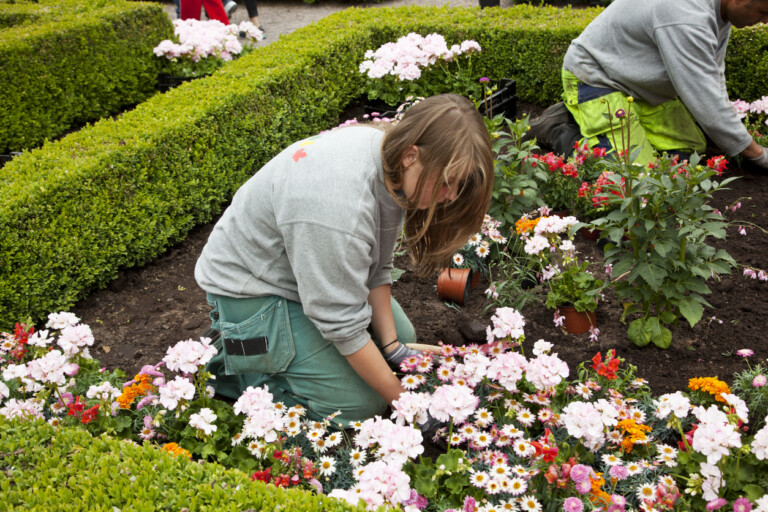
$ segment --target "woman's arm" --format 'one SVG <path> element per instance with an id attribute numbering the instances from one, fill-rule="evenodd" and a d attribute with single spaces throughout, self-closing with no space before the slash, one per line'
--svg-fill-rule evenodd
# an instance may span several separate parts
<path id="1" fill-rule="evenodd" d="M 367 344 L 358 351 L 346 356 L 347 360 L 359 376 L 376 392 L 389 403 L 397 399 L 404 390 L 399 380 L 392 371 L 387 364 L 373 340 L 369 340 Z"/>
<path id="2" fill-rule="evenodd" d="M 387 284 L 372 289 L 369 294 L 368 298 L 368 302 L 372 309 L 371 327 L 375 338 L 386 355 L 398 347 L 398 343 L 391 343 L 397 339 L 397 334 L 391 306 L 391 285 Z"/>

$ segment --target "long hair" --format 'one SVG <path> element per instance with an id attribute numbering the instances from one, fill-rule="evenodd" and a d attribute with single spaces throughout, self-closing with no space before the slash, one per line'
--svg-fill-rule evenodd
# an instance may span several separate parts
<path id="1" fill-rule="evenodd" d="M 493 160 L 490 137 L 482 117 L 469 100 L 456 94 L 444 94 L 424 99 L 410 108 L 399 123 L 388 130 L 382 143 L 382 150 L 385 184 L 390 193 L 405 211 L 405 241 L 418 274 L 426 276 L 447 265 L 452 255 L 465 244 L 471 236 L 479 231 L 490 202 L 494 177 Z M 418 147 L 418 160 L 423 169 L 418 179 L 413 202 L 398 192 L 403 186 L 403 176 L 406 170 L 403 160 L 405 152 L 413 146 Z M 453 183 L 459 183 L 458 197 L 452 201 L 439 203 L 441 187 Z M 434 185 L 429 208 L 418 209 L 418 199 L 430 179 Z"/>

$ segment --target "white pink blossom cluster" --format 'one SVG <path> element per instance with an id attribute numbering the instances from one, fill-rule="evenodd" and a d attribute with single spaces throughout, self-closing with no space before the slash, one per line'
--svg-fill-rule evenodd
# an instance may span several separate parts
<path id="1" fill-rule="evenodd" d="M 604 399 L 600 399 L 595 402 L 571 402 L 562 410 L 561 420 L 570 435 L 582 441 L 589 450 L 596 451 L 603 446 L 606 440 L 605 431 L 607 427 L 615 426 L 618 422 L 619 413 L 616 408 Z"/>
<path id="2" fill-rule="evenodd" d="M 274 442 L 286 424 L 285 418 L 280 409 L 276 408 L 272 401 L 273 395 L 269 392 L 268 385 L 256 388 L 249 386 L 234 405 L 234 413 L 239 414 L 244 414 L 246 418 L 243 428 L 243 433 L 246 438 L 261 439 L 268 443 Z"/>
<path id="3" fill-rule="evenodd" d="M 764 96 L 759 99 L 751 103 L 740 99 L 735 100 L 731 102 L 733 107 L 740 119 L 746 118 L 748 114 L 768 115 L 768 96 Z M 768 119 L 764 122 L 768 125 Z"/>
<path id="4" fill-rule="evenodd" d="M 169 347 L 163 360 L 169 370 L 189 374 L 194 374 L 202 367 L 207 364 L 218 351 L 211 343 L 211 338 L 201 337 L 199 342 L 191 339 L 176 343 L 173 347 Z"/>
<path id="5" fill-rule="evenodd" d="M 156 56 L 165 57 L 170 60 L 183 58 L 187 58 L 194 62 L 213 56 L 229 61 L 242 52 L 243 47 L 238 38 L 239 32 L 244 32 L 247 39 L 257 41 L 264 38 L 263 32 L 248 21 L 237 24 L 226 25 L 217 20 L 202 21 L 191 19 L 182 20 L 177 19 L 173 21 L 174 27 L 174 33 L 180 43 L 169 40 L 164 40 L 153 50 Z"/>
<path id="6" fill-rule="evenodd" d="M 175 410 L 180 402 L 193 400 L 195 389 L 194 384 L 187 378 L 180 376 L 176 376 L 173 380 L 166 383 L 167 384 L 159 389 L 159 403 L 169 410 Z"/>
<path id="7" fill-rule="evenodd" d="M 558 249 L 565 254 L 569 254 L 574 252 L 575 248 L 570 240 L 560 240 L 560 234 L 567 234 L 571 227 L 578 223 L 578 219 L 572 216 L 563 217 L 555 216 L 549 216 L 547 217 L 542 217 L 534 228 L 532 236 L 524 234 L 527 238 L 524 249 L 527 254 L 534 255 L 539 255 L 545 250 L 553 251 Z"/>
<path id="8" fill-rule="evenodd" d="M 433 65 L 440 61 L 450 62 L 457 56 L 481 51 L 481 47 L 476 41 L 466 40 L 459 44 L 448 47 L 445 39 L 442 35 L 434 33 L 424 36 L 414 33 L 410 33 L 400 38 L 395 42 L 389 42 L 379 47 L 376 51 L 368 50 L 364 56 L 365 60 L 359 65 L 359 71 L 374 79 L 381 78 L 387 75 L 392 75 L 403 81 L 411 81 L 420 78 L 423 69 Z"/>
<path id="9" fill-rule="evenodd" d="M 758 279 L 761 281 L 768 281 L 768 274 L 763 270 L 756 270 L 748 267 L 744 267 L 743 272 L 743 276 L 749 278 L 754 279 Z"/>
<path id="10" fill-rule="evenodd" d="M 349 489 L 335 489 L 328 493 L 330 497 L 344 500 L 356 506 L 361 498 L 365 501 L 368 510 L 375 510 L 386 504 L 397 505 L 409 499 L 411 495 L 410 478 L 400 467 L 381 461 L 372 462 L 357 469 L 354 474 L 356 483 Z"/>
<path id="11" fill-rule="evenodd" d="M 385 463 L 401 467 L 411 458 L 414 458 L 423 453 L 424 449 L 422 444 L 423 438 L 420 431 L 407 425 L 399 425 L 389 420 L 377 416 L 363 422 L 355 437 L 355 446 L 365 449 L 377 446 L 376 455 Z"/>
<path id="12" fill-rule="evenodd" d="M 491 318 L 492 325 L 487 327 L 486 332 L 487 343 L 492 343 L 496 340 L 504 340 L 506 339 L 514 341 L 519 339 L 524 336 L 524 330 L 525 322 L 524 318 L 515 308 L 505 307 L 497 308 L 497 310 Z"/>

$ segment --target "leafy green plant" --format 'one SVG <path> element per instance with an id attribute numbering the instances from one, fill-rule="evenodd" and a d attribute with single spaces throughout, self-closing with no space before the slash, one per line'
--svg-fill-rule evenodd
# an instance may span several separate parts
<path id="1" fill-rule="evenodd" d="M 613 210 L 604 217 L 593 221 L 610 241 L 605 250 L 605 261 L 612 266 L 612 284 L 624 306 L 622 321 L 633 315 L 641 315 L 629 323 L 628 336 L 636 345 L 643 346 L 651 342 L 662 348 L 668 348 L 672 340 L 671 332 L 667 326 L 676 323 L 681 316 L 692 326 L 701 320 L 705 306 L 710 306 L 704 296 L 710 293 L 706 280 L 730 272 L 737 262 L 723 249 L 716 249 L 707 243 L 709 237 L 725 239 L 727 221 L 708 204 L 714 194 L 736 178 L 716 179 L 721 161 L 715 157 L 705 165 L 699 165 L 700 157 L 694 153 L 689 162 L 673 157 L 663 156 L 647 167 L 632 164 L 630 154 L 604 160 L 608 181 L 603 188 L 610 193 L 605 196 Z"/>
<path id="2" fill-rule="evenodd" d="M 524 251 L 525 240 L 513 232 L 506 247 L 499 253 L 498 257 L 489 263 L 489 271 L 492 281 L 489 287 L 485 292 L 487 297 L 493 301 L 487 306 L 486 310 L 492 307 L 510 307 L 521 311 L 528 303 L 537 303 L 542 301 L 542 288 L 539 283 L 542 270 L 540 259 L 528 254 Z"/>
<path id="3" fill-rule="evenodd" d="M 459 449 L 450 449 L 445 453 L 439 455 L 434 462 L 431 458 L 421 458 L 418 462 L 410 461 L 405 465 L 404 470 L 412 479 L 412 485 L 415 490 L 430 501 L 434 500 L 437 506 L 436 510 L 444 510 L 451 507 L 456 508 L 462 507 L 468 495 L 479 501 L 486 497 L 486 493 L 481 489 L 470 484 L 471 466 L 466 453 Z"/>
<path id="4" fill-rule="evenodd" d="M 588 271 L 589 262 L 578 263 L 575 259 L 564 258 L 564 269 L 548 281 L 549 289 L 545 303 L 546 307 L 550 309 L 556 309 L 564 305 L 573 305 L 576 310 L 580 312 L 597 310 L 598 300 L 604 288 L 604 282 Z"/>
<path id="5" fill-rule="evenodd" d="M 502 223 L 500 229 L 503 233 L 513 227 L 515 222 L 526 212 L 530 211 L 541 205 L 540 195 L 537 180 L 530 175 L 528 162 L 539 148 L 533 140 L 523 137 L 529 129 L 529 118 L 525 116 L 515 121 L 504 119 L 507 131 L 493 131 L 494 138 L 493 149 L 496 159 L 494 163 L 495 167 L 495 178 L 491 202 L 488 214 Z"/>

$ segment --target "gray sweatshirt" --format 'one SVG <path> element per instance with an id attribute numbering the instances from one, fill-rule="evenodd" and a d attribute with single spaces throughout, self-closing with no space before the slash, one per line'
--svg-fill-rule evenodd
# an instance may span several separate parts
<path id="1" fill-rule="evenodd" d="M 215 226 L 197 263 L 195 273 L 196 280 L 206 292 L 237 298 L 277 295 L 302 304 L 304 312 L 326 339 L 334 344 L 341 354 L 348 355 L 360 350 L 371 337 L 366 330 L 371 320 L 371 309 L 367 301 L 370 289 L 390 283 L 394 248 L 402 226 L 403 212 L 384 187 L 381 154 L 382 131 L 372 127 L 350 127 L 329 132 L 293 144 L 272 159 L 237 191 L 232 202 Z"/>
<path id="2" fill-rule="evenodd" d="M 722 150 L 732 155 L 740 153 L 751 143 L 752 139 L 731 106 L 725 84 L 724 61 L 731 25 L 720 18 L 720 0 L 615 0 L 571 44 L 566 54 L 563 67 L 590 86 L 612 88 L 646 101 L 654 106 L 679 96 L 703 130 Z"/>

